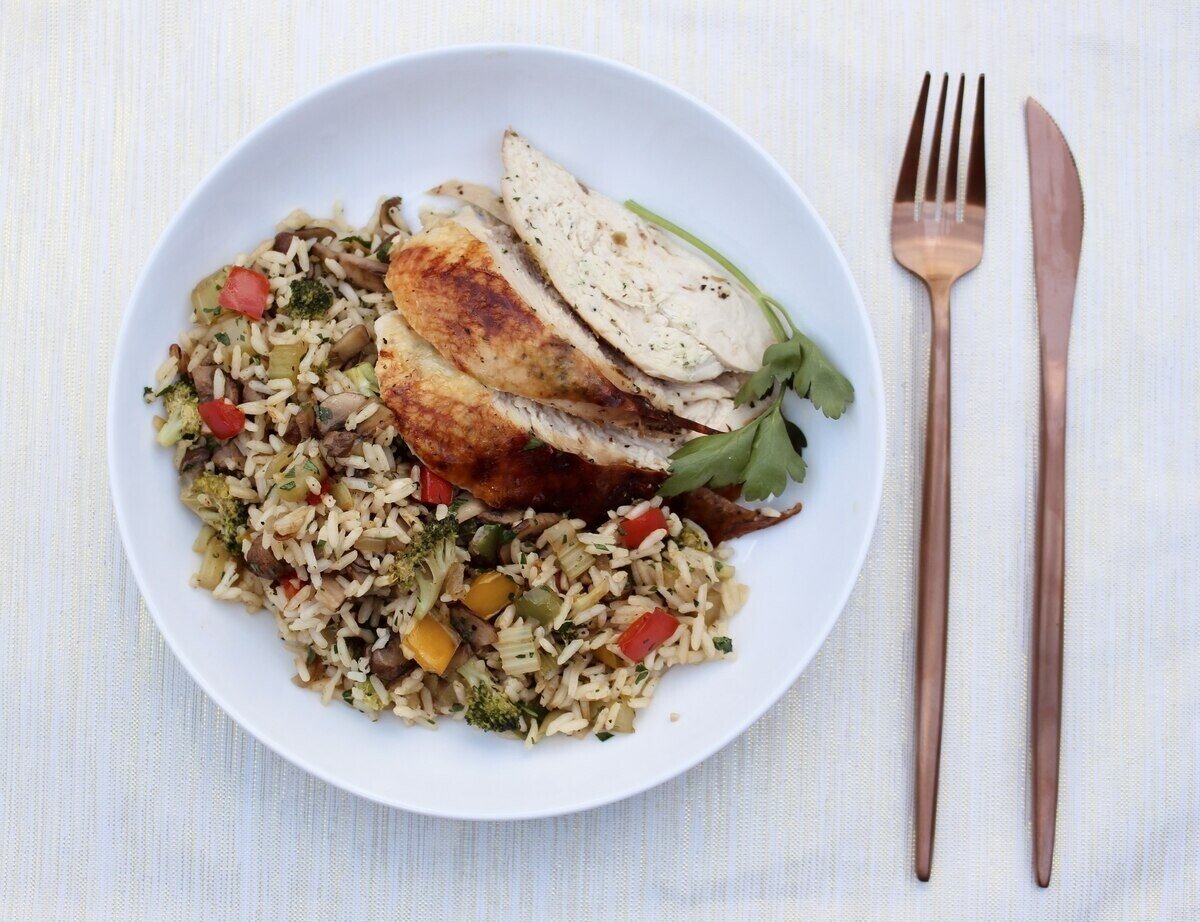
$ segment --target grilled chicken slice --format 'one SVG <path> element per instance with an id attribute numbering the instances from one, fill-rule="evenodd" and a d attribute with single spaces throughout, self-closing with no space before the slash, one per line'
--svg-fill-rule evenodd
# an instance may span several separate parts
<path id="1" fill-rule="evenodd" d="M 675 440 L 636 436 L 618 429 L 601 427 L 524 398 L 489 389 L 447 361 L 396 312 L 385 315 L 375 323 L 379 356 L 376 367 L 383 400 L 396 415 L 398 431 L 423 465 L 494 507 L 563 511 L 594 521 L 616 505 L 652 495 L 665 477 Z"/>
<path id="2" fill-rule="evenodd" d="M 545 280 L 510 227 L 483 219 L 469 209 L 409 239 L 403 248 L 394 249 L 386 280 L 402 313 L 415 330 L 461 370 L 494 389 L 527 397 L 603 424 L 609 422 L 654 428 L 706 428 L 723 431 L 742 425 L 756 414 L 752 408 L 736 408 L 731 399 L 744 377 L 730 373 L 713 381 L 685 384 L 655 380 L 596 339 Z"/>
<path id="3" fill-rule="evenodd" d="M 648 375 L 674 382 L 710 381 L 730 372 L 753 372 L 759 368 L 764 350 L 774 341 L 769 327 L 749 292 L 718 274 L 709 263 L 615 201 L 588 189 L 564 168 L 509 129 L 501 146 L 505 171 L 500 190 L 513 225 L 547 276 L 579 316 L 597 333 Z"/>
<path id="4" fill-rule="evenodd" d="M 684 421 L 653 406 L 606 356 L 593 335 L 575 318 L 528 258 L 524 246 L 506 225 L 485 222 L 469 208 L 453 218 L 415 236 L 393 254 L 386 278 L 399 310 L 412 328 L 453 364 L 488 387 L 534 400 L 595 421 L 678 429 Z"/>

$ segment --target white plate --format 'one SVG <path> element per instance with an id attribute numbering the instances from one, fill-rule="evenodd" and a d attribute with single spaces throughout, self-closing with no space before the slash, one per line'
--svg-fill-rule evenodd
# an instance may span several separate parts
<path id="1" fill-rule="evenodd" d="M 515 46 L 473 46 L 408 55 L 350 75 L 287 108 L 243 141 L 194 192 L 165 231 L 140 278 L 123 321 L 111 380 L 108 447 L 112 492 L 128 560 L 154 618 L 172 650 L 203 689 L 243 727 L 282 756 L 331 783 L 382 803 L 432 815 L 480 819 L 529 818 L 591 808 L 646 790 L 697 764 L 739 735 L 787 690 L 821 645 L 849 596 L 868 547 L 881 497 L 884 429 L 881 375 L 869 322 L 844 260 L 822 222 L 791 180 L 758 146 L 712 110 L 658 80 L 614 62 L 559 50 Z M 402 194 L 411 207 L 423 191 L 447 177 L 498 183 L 500 134 L 511 124 L 594 187 L 618 198 L 633 197 L 710 241 L 792 309 L 799 325 L 818 340 L 856 385 L 856 402 L 839 422 L 823 420 L 805 404 L 798 419 L 809 438 L 807 482 L 793 491 L 806 510 L 786 525 L 738 541 L 738 573 L 752 588 L 750 603 L 730 624 L 737 659 L 670 671 L 632 735 L 600 741 L 551 738 L 531 749 L 448 720 L 436 731 L 407 727 L 388 715 L 376 722 L 339 703 L 327 706 L 289 681 L 293 669 L 267 613 L 252 616 L 186 584 L 198 561 L 190 548 L 197 522 L 177 499 L 178 483 L 168 456 L 152 439 L 152 414 L 140 397 L 171 342 L 188 324 L 188 295 L 195 281 L 273 232 L 274 223 L 297 205 L 319 215 L 343 199 L 351 222 L 364 221 L 380 194 Z"/>

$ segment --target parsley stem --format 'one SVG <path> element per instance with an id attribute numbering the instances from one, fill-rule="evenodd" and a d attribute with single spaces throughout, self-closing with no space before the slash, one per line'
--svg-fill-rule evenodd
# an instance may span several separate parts
<path id="1" fill-rule="evenodd" d="M 786 342 L 790 337 L 776 314 L 776 310 L 784 316 L 792 330 L 796 330 L 795 326 L 787 312 L 778 302 L 763 293 L 742 271 L 722 254 L 680 226 L 653 212 L 633 200 L 625 200 L 625 206 L 635 214 L 679 237 L 710 257 L 726 270 L 752 294 L 767 320 L 778 342 Z"/>

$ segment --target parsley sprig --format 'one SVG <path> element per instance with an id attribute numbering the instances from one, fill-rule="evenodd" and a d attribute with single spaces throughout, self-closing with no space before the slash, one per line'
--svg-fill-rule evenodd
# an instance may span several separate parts
<path id="1" fill-rule="evenodd" d="M 629 199 L 625 204 L 635 214 L 675 235 L 710 257 L 747 289 L 758 304 L 778 342 L 765 349 L 761 368 L 749 377 L 734 397 L 738 407 L 773 395 L 767 409 L 750 423 L 732 432 L 710 434 L 689 441 L 671 456 L 671 474 L 659 489 L 662 496 L 672 496 L 707 485 L 715 488 L 742 483 L 745 499 L 755 501 L 783 493 L 789 478 L 802 483 L 807 469 L 801 454 L 807 443 L 803 432 L 783 415 L 783 396 L 789 390 L 811 401 L 827 418 L 838 419 L 855 396 L 853 387 L 812 340 L 799 331 L 781 302 L 766 294 L 722 254 L 686 230 Z"/>

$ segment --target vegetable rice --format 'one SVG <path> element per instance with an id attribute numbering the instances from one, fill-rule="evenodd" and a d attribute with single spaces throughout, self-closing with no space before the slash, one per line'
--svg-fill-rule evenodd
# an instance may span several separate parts
<path id="1" fill-rule="evenodd" d="M 379 400 L 373 328 L 377 317 L 396 308 L 381 280 L 390 249 L 408 236 L 397 199 L 387 199 L 367 227 L 350 228 L 339 211 L 319 222 L 298 210 L 281 222 L 278 234 L 200 282 L 193 293 L 193 325 L 182 334 L 145 398 L 164 407 L 155 422 L 160 442 L 173 450 L 185 501 L 204 522 L 194 547 L 202 562 L 191 583 L 254 611 L 267 608 L 296 667 L 293 681 L 375 718 L 388 710 L 409 724 L 435 725 L 439 717 L 463 718 L 478 728 L 521 736 L 529 745 L 551 735 L 586 736 L 630 732 L 669 667 L 727 657 L 733 650 L 724 625 L 747 598 L 723 547 L 714 549 L 699 526 L 674 514 L 658 498 L 612 510 L 601 524 L 527 510 L 493 510 L 420 467 L 396 431 L 394 416 Z"/>

